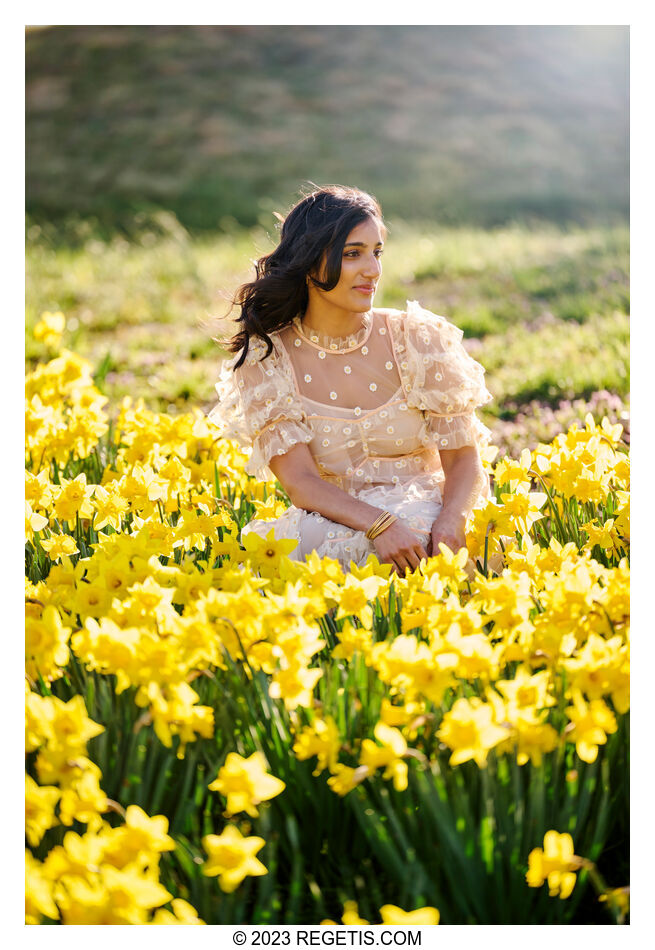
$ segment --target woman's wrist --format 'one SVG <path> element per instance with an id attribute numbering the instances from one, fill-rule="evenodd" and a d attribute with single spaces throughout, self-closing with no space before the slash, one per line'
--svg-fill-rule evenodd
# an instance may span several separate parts
<path id="1" fill-rule="evenodd" d="M 380 516 L 374 521 L 364 535 L 371 541 L 393 524 L 397 519 L 397 517 L 385 509 Z"/>
<path id="2" fill-rule="evenodd" d="M 444 506 L 435 520 L 442 522 L 447 521 L 450 523 L 464 526 L 468 518 L 469 512 L 461 508 Z"/>

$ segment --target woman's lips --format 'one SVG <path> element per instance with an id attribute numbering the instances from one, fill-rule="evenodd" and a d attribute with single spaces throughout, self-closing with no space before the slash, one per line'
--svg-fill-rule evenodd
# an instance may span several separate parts
<path id="1" fill-rule="evenodd" d="M 374 293 L 374 288 L 372 287 L 357 286 L 354 289 L 362 294 L 371 295 Z"/>

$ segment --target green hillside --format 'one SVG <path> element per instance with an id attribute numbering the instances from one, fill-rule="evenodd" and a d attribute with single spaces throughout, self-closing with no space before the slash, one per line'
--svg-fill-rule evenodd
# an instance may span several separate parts
<path id="1" fill-rule="evenodd" d="M 628 199 L 628 27 L 259 26 L 79 26 L 28 29 L 26 41 L 27 89 L 27 203 L 34 221 L 59 221 L 73 213 L 110 225 L 123 224 L 137 211 L 163 207 L 174 212 L 185 226 L 196 229 L 255 224 L 264 213 L 269 225 L 271 208 L 287 208 L 303 181 L 352 183 L 375 193 L 390 216 L 429 219 L 434 223 L 496 225 L 517 217 L 581 222 L 626 215 Z"/>

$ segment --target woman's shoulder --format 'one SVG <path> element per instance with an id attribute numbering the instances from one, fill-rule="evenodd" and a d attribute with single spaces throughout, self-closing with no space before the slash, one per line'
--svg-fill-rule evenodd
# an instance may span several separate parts
<path id="1" fill-rule="evenodd" d="M 395 333 L 411 338 L 417 335 L 443 337 L 451 341 L 460 340 L 463 334 L 456 326 L 443 316 L 428 309 L 415 300 L 407 300 L 405 308 L 377 308 L 373 313 L 379 315 L 378 319 L 387 321 Z"/>
<path id="2" fill-rule="evenodd" d="M 282 334 L 285 328 L 279 330 L 275 330 L 267 331 L 267 336 L 270 338 L 271 346 L 270 352 L 267 342 L 264 338 L 257 335 L 252 335 L 249 340 L 248 345 L 248 350 L 243 365 L 252 365 L 261 361 L 267 362 L 268 366 L 279 363 L 282 352 Z"/>
<path id="3" fill-rule="evenodd" d="M 424 307 L 417 300 L 407 300 L 404 308 L 374 308 L 372 312 L 374 316 L 383 319 L 386 317 L 390 317 L 396 320 L 406 321 L 413 320 L 441 323 L 448 323 L 446 318 Z"/>

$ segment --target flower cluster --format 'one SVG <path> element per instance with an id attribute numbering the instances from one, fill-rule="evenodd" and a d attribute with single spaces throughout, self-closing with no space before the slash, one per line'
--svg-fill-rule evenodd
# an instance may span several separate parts
<path id="1" fill-rule="evenodd" d="M 295 767 L 342 798 L 374 786 L 403 796 L 415 777 L 439 769 L 476 769 L 512 759 L 524 773 L 560 752 L 591 766 L 611 746 L 629 709 L 629 464 L 618 425 L 591 418 L 514 459 L 485 460 L 494 480 L 494 497 L 471 515 L 465 549 L 451 553 L 446 547 L 401 579 L 374 557 L 345 573 L 336 561 L 313 554 L 302 563 L 288 557 L 296 542 L 239 533 L 250 516 L 275 518 L 286 502 L 275 483 L 255 482 L 244 473 L 245 455 L 231 442 L 216 440 L 199 411 L 171 418 L 125 399 L 111 431 L 88 364 L 66 351 L 28 376 L 26 511 L 27 840 L 31 850 L 45 847 L 61 827 L 86 824 L 86 833 L 69 832 L 41 859 L 28 855 L 28 920 L 59 919 L 66 923 L 202 923 L 191 906 L 158 882 L 159 855 L 176 847 L 163 815 L 151 818 L 131 804 L 117 829 L 106 820 L 107 812 L 124 807 L 108 800 L 100 785 L 102 774 L 86 744 L 104 732 L 84 700 L 101 687 L 129 718 L 131 736 L 147 734 L 182 761 L 190 747 L 221 751 L 209 790 L 223 798 L 226 820 L 242 812 L 255 822 L 285 799 L 285 781 L 269 773 L 267 758 L 249 743 L 257 715 L 233 697 L 229 715 L 217 699 L 234 670 L 247 689 L 264 691 L 269 727 L 283 744 Z M 268 870 L 257 856 L 267 839 L 228 823 L 219 834 L 197 833 L 208 857 L 201 868 L 227 895 Z M 571 892 L 572 858 L 548 839 L 543 855 L 532 852 L 528 884 L 544 880 L 562 897 Z M 437 923 L 437 909 L 381 907 L 383 923 Z M 366 704 L 340 684 L 367 682 Z M 343 923 L 361 922 L 356 904 L 346 905 Z M 224 723 L 230 717 L 241 724 L 231 737 Z"/>

